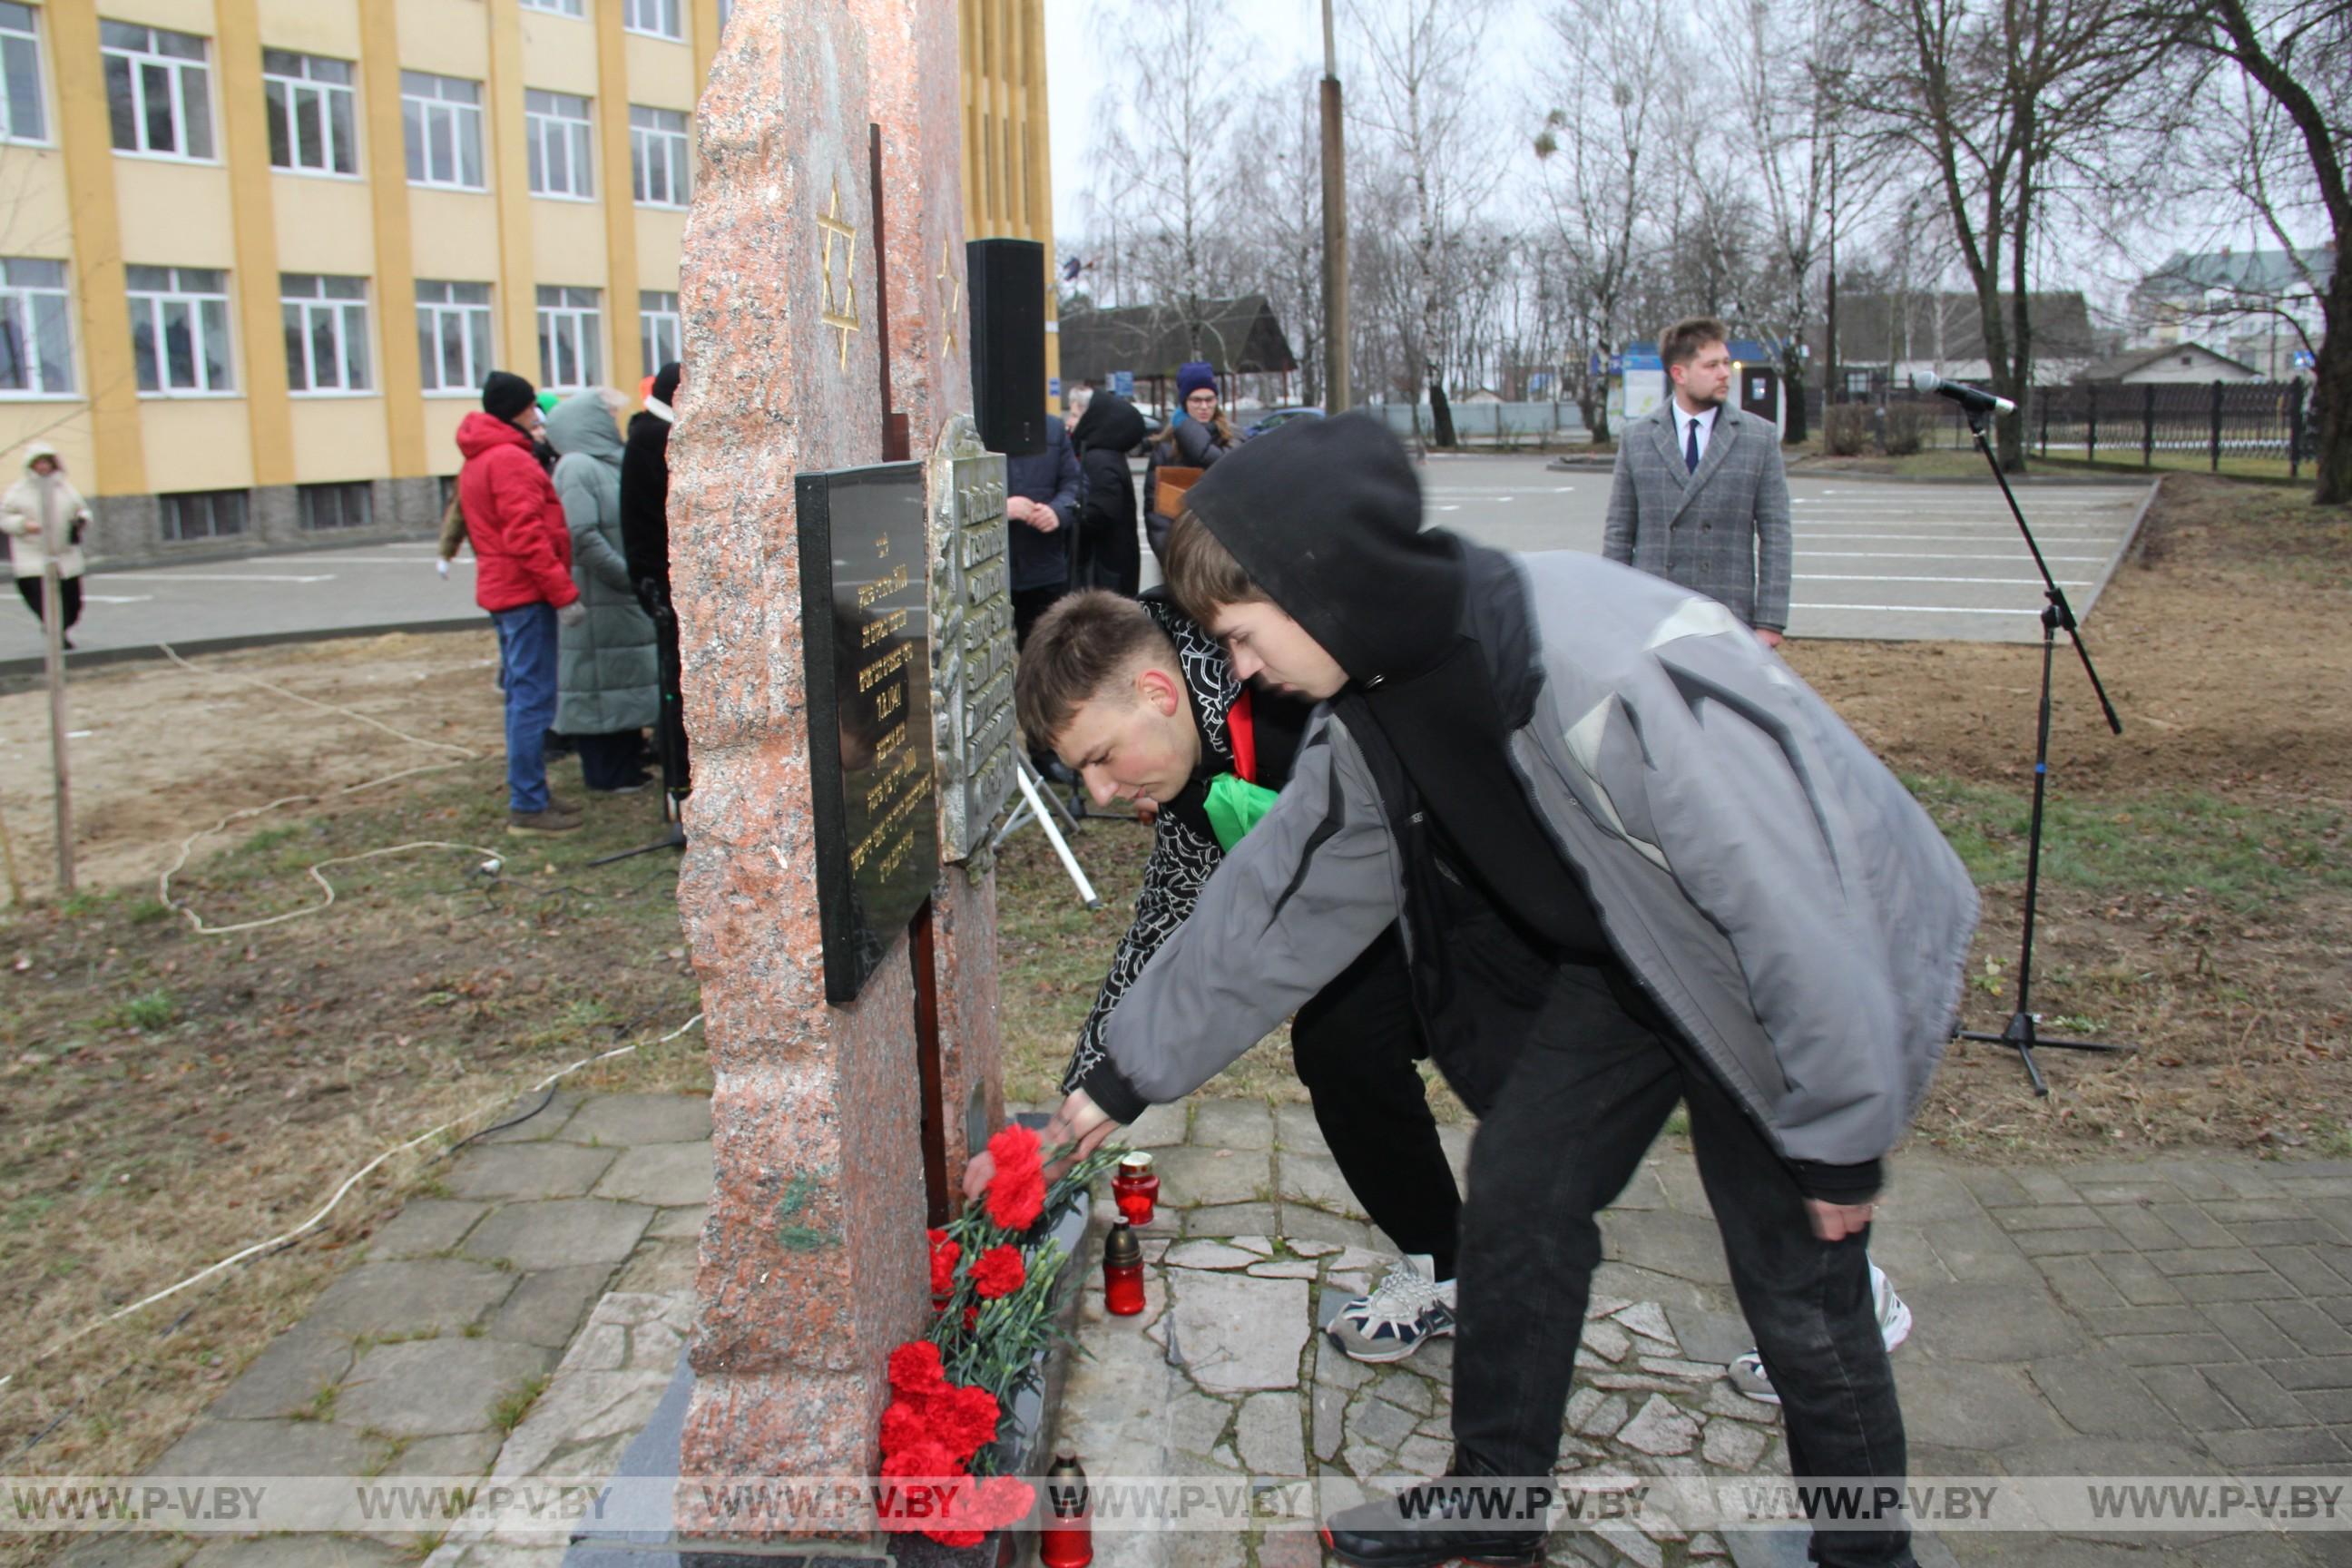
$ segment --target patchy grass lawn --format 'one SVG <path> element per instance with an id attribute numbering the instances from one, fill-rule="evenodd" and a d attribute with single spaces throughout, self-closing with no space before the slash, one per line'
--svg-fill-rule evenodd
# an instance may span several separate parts
<path id="1" fill-rule="evenodd" d="M 474 851 L 421 850 L 332 869 L 338 900 L 326 912 L 246 933 L 199 936 L 145 884 L 0 915 L 0 1320 L 12 1325 L 0 1371 L 0 1460 L 14 1473 L 138 1474 L 274 1335 L 297 1321 L 355 1245 L 409 1194 L 433 1190 L 440 1154 L 531 1082 L 582 1058 L 669 1032 L 697 1011 L 673 898 L 677 857 L 665 853 L 596 870 L 586 860 L 659 832 L 651 795 L 590 802 L 585 830 L 557 841 L 505 837 L 502 763 L 482 761 L 254 828 L 175 879 L 174 889 L 215 925 L 263 918 L 317 900 L 304 868 L 323 858 L 422 838 L 478 845 L 505 858 L 502 875 L 483 876 Z M 93 1332 L 100 1318 L 310 1217 L 345 1178 L 380 1152 L 452 1118 L 471 1115 L 457 1130 L 377 1170 L 317 1233 Z M 698 1031 L 573 1076 L 567 1088 L 668 1090 L 709 1085 Z"/>
<path id="2" fill-rule="evenodd" d="M 2047 1033 L 2135 1042 L 2127 1057 L 2041 1053 L 2053 1096 L 2034 1098 L 2011 1051 L 1956 1045 L 1916 1122 L 1920 1137 L 1963 1157 L 2059 1158 L 2190 1148 L 2352 1155 L 2352 989 L 2341 956 L 2352 944 L 2352 514 L 2317 510 L 2284 489 L 2177 477 L 2169 479 L 2137 552 L 2099 601 L 2084 632 L 2126 727 L 2110 737 L 2071 657 L 2059 663 L 2033 1004 Z M 1998 1032 L 2014 1006 L 2039 648 L 1996 644 L 1792 643 L 1790 659 L 1911 784 L 1961 854 L 1983 892 L 1985 919 L 1971 961 L 1966 1026 Z M 1010 1090 L 1049 1099 L 1134 900 L 1150 837 L 1132 824 L 1094 823 L 1076 843 L 1107 907 L 1086 914 L 1034 831 L 1007 846 L 1000 884 Z M 1258 1046 L 1218 1085 L 1218 1091 L 1303 1100 L 1279 1037 Z M 1440 1089 L 1433 1096 L 1448 1117 L 1461 1113 Z"/>

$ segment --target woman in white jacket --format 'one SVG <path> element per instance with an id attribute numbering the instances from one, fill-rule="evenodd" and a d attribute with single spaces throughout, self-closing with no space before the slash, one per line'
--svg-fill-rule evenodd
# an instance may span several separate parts
<path id="1" fill-rule="evenodd" d="M 43 616 L 43 584 L 46 565 L 54 559 L 59 570 L 62 624 L 69 632 L 80 615 L 85 561 L 79 545 L 91 516 L 86 503 L 67 478 L 54 447 L 36 442 L 26 449 L 25 476 L 0 500 L 0 528 L 8 537 L 17 588 L 37 618 Z"/>

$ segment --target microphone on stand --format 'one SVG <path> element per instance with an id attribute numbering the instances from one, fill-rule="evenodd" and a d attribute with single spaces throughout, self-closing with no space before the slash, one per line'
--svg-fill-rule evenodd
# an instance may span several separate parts
<path id="1" fill-rule="evenodd" d="M 1917 372 L 1911 377 L 1913 389 L 1917 392 L 1940 395 L 1955 402 L 1972 412 L 2007 415 L 2015 413 L 2018 405 L 2012 401 L 1975 386 L 1946 380 L 1930 372 Z"/>

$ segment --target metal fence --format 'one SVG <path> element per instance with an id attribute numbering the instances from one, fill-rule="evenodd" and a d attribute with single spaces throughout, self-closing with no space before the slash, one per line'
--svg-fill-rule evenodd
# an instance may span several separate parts
<path id="1" fill-rule="evenodd" d="M 1450 405 L 1457 441 L 1508 447 L 1588 444 L 1591 439 L 1578 405 L 1571 402 L 1455 402 Z M 1400 437 L 1411 439 L 1418 424 L 1424 437 L 1433 435 L 1433 415 L 1427 405 L 1389 403 L 1368 406 L 1379 413 Z"/>
<path id="2" fill-rule="evenodd" d="M 2306 382 L 2225 384 L 2067 384 L 2033 388 L 2023 413 L 2023 432 L 2028 457 L 2136 467 L 2268 472 L 2297 479 L 2315 456 L 2316 430 Z M 1918 430 L 1923 449 L 1966 449 L 1974 444 L 1965 416 L 1954 404 L 1940 398 L 1885 397 L 1872 404 L 1873 445 L 1888 421 Z M 1814 427 L 1826 428 L 1818 401 L 1814 403 Z"/>

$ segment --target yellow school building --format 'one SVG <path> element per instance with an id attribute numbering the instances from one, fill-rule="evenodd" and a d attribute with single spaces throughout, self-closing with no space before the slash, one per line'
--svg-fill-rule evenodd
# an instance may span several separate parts
<path id="1" fill-rule="evenodd" d="M 103 563 L 428 533 L 459 461 L 452 437 L 489 369 L 516 369 L 546 390 L 635 386 L 659 363 L 680 356 L 679 257 L 695 164 L 693 110 L 728 20 L 728 0 L 0 0 L 0 450 L 11 473 L 35 440 L 56 446 L 99 517 L 91 546 Z M 1042 0 L 915 0 L 958 30 L 964 72 L 966 226 L 974 234 L 1051 240 Z"/>

